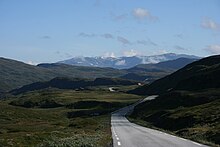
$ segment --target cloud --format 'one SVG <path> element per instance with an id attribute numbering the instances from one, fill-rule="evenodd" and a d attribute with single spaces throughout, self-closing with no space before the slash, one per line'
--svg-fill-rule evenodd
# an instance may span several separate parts
<path id="1" fill-rule="evenodd" d="M 220 54 L 220 45 L 211 45 L 207 46 L 204 50 L 205 50 L 212 54 Z"/>
<path id="2" fill-rule="evenodd" d="M 104 34 L 102 34 L 101 37 L 108 39 L 113 39 L 114 38 L 112 34 L 106 33 Z"/>
<path id="3" fill-rule="evenodd" d="M 51 39 L 51 36 L 45 35 L 43 36 L 39 37 L 42 39 Z"/>
<path id="4" fill-rule="evenodd" d="M 118 15 L 112 14 L 113 20 L 117 21 L 121 21 L 125 20 L 128 16 L 128 14 L 122 14 Z"/>
<path id="5" fill-rule="evenodd" d="M 123 52 L 123 56 L 127 57 L 131 57 L 134 56 L 139 55 L 139 52 L 135 50 L 131 49 L 132 50 L 125 51 Z"/>
<path id="6" fill-rule="evenodd" d="M 96 37 L 98 35 L 91 33 L 93 34 L 89 34 L 82 32 L 78 34 L 80 35 L 78 36 L 88 38 Z"/>
<path id="7" fill-rule="evenodd" d="M 135 18 L 139 20 L 143 20 L 147 19 L 153 21 L 155 21 L 159 19 L 157 17 L 152 15 L 149 11 L 143 8 L 135 8 L 132 13 Z"/>
<path id="8" fill-rule="evenodd" d="M 161 50 L 159 50 L 157 54 L 165 54 L 169 53 L 169 52 L 163 49 Z"/>
<path id="9" fill-rule="evenodd" d="M 202 20 L 201 25 L 202 28 L 213 30 L 220 30 L 220 24 L 217 23 L 213 20 L 209 18 L 206 18 Z"/>
<path id="10" fill-rule="evenodd" d="M 86 38 L 100 37 L 102 37 L 106 39 L 112 39 L 115 37 L 113 35 L 109 33 L 101 34 L 100 35 L 98 34 L 90 33 L 92 34 L 81 32 L 81 34 L 80 32 L 78 36 Z"/>
<path id="11" fill-rule="evenodd" d="M 131 45 L 132 43 L 127 39 L 123 37 L 119 36 L 118 35 L 117 40 L 123 44 L 124 45 Z"/>
<path id="12" fill-rule="evenodd" d="M 177 50 L 188 50 L 186 48 L 176 45 L 173 47 Z"/>
<path id="13" fill-rule="evenodd" d="M 153 42 L 149 39 L 147 40 L 137 40 L 137 44 L 139 44 L 147 46 L 148 45 L 157 46 L 157 44 Z"/>
<path id="14" fill-rule="evenodd" d="M 103 57 L 108 58 L 108 57 L 115 58 L 116 57 L 114 52 L 106 52 L 103 56 Z"/>
<path id="15" fill-rule="evenodd" d="M 181 34 L 176 34 L 173 36 L 179 39 L 183 39 L 183 34 L 179 33 Z"/>

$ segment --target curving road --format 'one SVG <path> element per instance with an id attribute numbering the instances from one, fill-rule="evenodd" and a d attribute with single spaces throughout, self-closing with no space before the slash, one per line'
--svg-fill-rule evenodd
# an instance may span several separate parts
<path id="1" fill-rule="evenodd" d="M 112 114 L 111 118 L 113 145 L 115 147 L 119 147 L 117 146 L 124 147 L 208 147 L 205 145 L 203 145 L 186 139 L 174 136 L 166 133 L 151 129 L 140 126 L 136 124 L 130 122 L 126 119 L 125 115 L 133 110 L 134 106 L 144 101 L 153 99 L 157 96 L 150 96 L 141 101 L 138 102 L 130 106 L 121 109 L 113 113 Z"/>

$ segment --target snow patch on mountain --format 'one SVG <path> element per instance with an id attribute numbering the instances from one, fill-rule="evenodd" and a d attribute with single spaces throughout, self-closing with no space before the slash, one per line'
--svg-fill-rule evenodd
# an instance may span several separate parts
<path id="1" fill-rule="evenodd" d="M 118 61 L 114 64 L 117 66 L 125 65 L 126 63 L 125 62 L 127 61 L 123 60 L 119 60 L 121 61 Z"/>
<path id="2" fill-rule="evenodd" d="M 171 60 L 176 60 L 174 59 L 182 58 L 199 59 L 200 57 L 195 56 L 191 55 L 181 54 L 168 53 L 166 54 L 158 55 L 146 56 L 142 56 L 116 57 L 74 57 L 74 58 L 62 61 L 57 62 L 71 65 L 82 66 L 87 66 L 104 67 L 108 67 L 122 69 L 130 68 L 140 64 L 158 63 L 161 62 Z"/>

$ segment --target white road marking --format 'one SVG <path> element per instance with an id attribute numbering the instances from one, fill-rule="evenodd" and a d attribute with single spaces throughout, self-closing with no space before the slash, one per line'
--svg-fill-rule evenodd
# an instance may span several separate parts
<path id="1" fill-rule="evenodd" d="M 163 133 L 165 135 L 169 135 L 167 133 Z"/>
<path id="2" fill-rule="evenodd" d="M 118 140 L 118 146 L 122 145 L 121 144 Z"/>
<path id="3" fill-rule="evenodd" d="M 116 137 L 117 140 L 120 140 L 118 139 L 120 138 Z"/>
<path id="4" fill-rule="evenodd" d="M 202 146 L 202 145 L 196 142 L 191 142 L 197 145 Z"/>
<path id="5" fill-rule="evenodd" d="M 178 138 L 185 141 L 187 141 L 187 140 L 183 138 Z"/>
<path id="6" fill-rule="evenodd" d="M 177 136 L 171 135 L 171 137 L 178 138 Z"/>

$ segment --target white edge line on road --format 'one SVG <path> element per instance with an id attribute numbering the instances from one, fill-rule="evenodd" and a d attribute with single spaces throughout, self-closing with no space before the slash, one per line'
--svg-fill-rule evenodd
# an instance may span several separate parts
<path id="1" fill-rule="evenodd" d="M 122 145 L 121 144 L 118 140 L 118 146 Z"/>
<path id="2" fill-rule="evenodd" d="M 196 142 L 191 141 L 193 142 L 192 143 L 197 145 L 202 146 L 202 145 Z"/>
<path id="3" fill-rule="evenodd" d="M 117 138 L 116 136 L 116 140 L 119 140 L 118 136 Z"/>
<path id="4" fill-rule="evenodd" d="M 178 138 L 185 141 L 187 141 L 187 139 L 182 138 Z"/>

